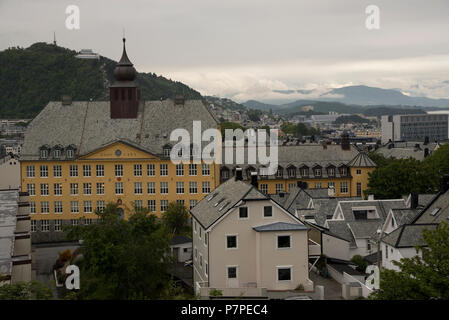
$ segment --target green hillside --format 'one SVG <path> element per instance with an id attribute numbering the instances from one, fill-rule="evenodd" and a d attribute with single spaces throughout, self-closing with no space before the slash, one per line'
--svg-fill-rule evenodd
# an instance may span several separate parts
<path id="1" fill-rule="evenodd" d="M 75 58 L 76 52 L 72 50 L 44 43 L 36 43 L 27 48 L 10 48 L 0 53 L 0 118 L 31 118 L 37 115 L 49 101 L 60 100 L 62 95 L 69 95 L 74 100 L 82 101 L 91 99 L 96 100 L 107 100 L 109 96 L 108 86 L 113 80 L 113 72 L 116 62 L 102 56 L 99 60 L 88 60 Z M 152 73 L 138 73 L 137 81 L 141 87 L 143 99 L 150 100 L 164 99 L 172 97 L 178 94 L 182 94 L 188 99 L 201 99 L 200 93 L 179 82 L 172 81 Z"/>

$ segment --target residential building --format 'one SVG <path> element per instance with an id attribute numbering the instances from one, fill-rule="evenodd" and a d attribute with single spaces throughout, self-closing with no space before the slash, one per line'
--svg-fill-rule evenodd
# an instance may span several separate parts
<path id="1" fill-rule="evenodd" d="M 16 190 L 0 190 L 0 277 L 3 281 L 0 280 L 0 285 L 22 282 L 28 282 L 32 280 L 32 264 L 30 226 L 30 207 L 28 194 Z"/>
<path id="2" fill-rule="evenodd" d="M 224 296 L 268 296 L 272 290 L 293 290 L 301 284 L 305 290 L 313 290 L 313 283 L 308 276 L 308 228 L 296 217 L 256 188 L 257 180 L 253 175 L 252 185 L 242 181 L 242 170 L 237 170 L 236 178 L 226 180 L 192 209 L 194 285 L 195 293 L 207 297 L 212 287 L 222 291 Z"/>
<path id="3" fill-rule="evenodd" d="M 441 222 L 449 222 L 449 175 L 444 175 L 442 181 L 441 191 L 418 213 L 410 223 L 404 224 L 395 230 L 391 232 L 382 238 L 382 266 L 389 269 L 398 270 L 398 268 L 392 261 L 400 261 L 401 258 L 410 258 L 417 255 L 416 246 L 426 246 L 423 237 L 423 230 L 435 230 Z"/>
<path id="4" fill-rule="evenodd" d="M 141 99 L 140 90 L 135 80 L 136 72 L 128 58 L 124 45 L 122 57 L 114 71 L 115 81 L 110 87 L 110 101 L 72 101 L 68 99 L 50 102 L 28 126 L 21 156 L 21 191 L 35 190 L 31 197 L 32 219 L 37 224 L 32 240 L 36 242 L 59 241 L 65 238 L 60 226 L 80 218 L 95 219 L 95 209 L 102 210 L 108 202 L 116 203 L 123 217 L 128 218 L 134 206 L 147 207 L 159 216 L 164 211 L 170 201 L 183 200 L 186 205 L 200 200 L 219 184 L 219 165 L 214 163 L 192 162 L 181 164 L 183 170 L 170 160 L 170 153 L 174 144 L 170 139 L 171 132 L 179 128 L 186 129 L 192 138 L 193 121 L 198 120 L 204 130 L 218 127 L 216 120 L 200 100 L 185 100 L 181 97 L 159 101 L 145 101 Z M 199 152 L 203 146 L 191 144 L 191 151 Z M 184 186 L 183 193 L 175 193 L 181 182 Z M 196 185 L 189 192 L 188 185 Z"/>
<path id="5" fill-rule="evenodd" d="M 177 262 L 185 262 L 191 260 L 192 260 L 192 239 L 188 237 L 184 236 L 174 236 L 171 240 L 170 245 L 170 249 L 173 256 Z"/>
<path id="6" fill-rule="evenodd" d="M 379 239 L 381 229 L 391 208 L 406 208 L 406 204 L 404 199 L 381 200 L 375 200 L 371 197 L 367 200 L 361 200 L 339 201 L 331 219 L 327 219 L 324 226 L 333 233 L 350 242 L 350 248 L 349 257 L 351 258 L 355 255 L 367 256 L 377 251 L 377 246 Z"/>

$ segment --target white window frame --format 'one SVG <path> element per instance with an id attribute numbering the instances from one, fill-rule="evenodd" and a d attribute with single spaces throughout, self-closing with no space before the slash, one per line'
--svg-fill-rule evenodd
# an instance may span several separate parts
<path id="1" fill-rule="evenodd" d="M 225 237 L 225 249 L 228 250 L 237 250 L 238 248 L 238 234 L 226 234 Z M 236 247 L 233 247 L 229 248 L 228 245 L 228 237 L 231 237 L 234 236 L 236 237 Z"/>
<path id="2" fill-rule="evenodd" d="M 276 266 L 276 279 L 278 283 L 282 283 L 293 282 L 293 265 L 286 265 L 284 266 Z M 279 280 L 279 269 L 290 269 L 290 280 Z"/>
<path id="3" fill-rule="evenodd" d="M 275 240 L 276 242 L 275 246 L 277 250 L 288 250 L 292 249 L 292 234 L 276 234 Z M 289 237 L 289 247 L 284 247 L 284 248 L 277 246 L 279 245 L 278 240 L 279 237 Z"/>

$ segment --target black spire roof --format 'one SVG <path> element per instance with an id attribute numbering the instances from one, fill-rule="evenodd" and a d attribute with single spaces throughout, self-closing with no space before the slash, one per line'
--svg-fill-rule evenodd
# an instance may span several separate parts
<path id="1" fill-rule="evenodd" d="M 127 55 L 126 50 L 125 44 L 126 40 L 127 39 L 123 38 L 123 51 L 122 56 L 120 60 L 115 68 L 114 73 L 115 79 L 118 81 L 132 81 L 135 79 L 136 75 L 136 71 L 132 64 Z"/>

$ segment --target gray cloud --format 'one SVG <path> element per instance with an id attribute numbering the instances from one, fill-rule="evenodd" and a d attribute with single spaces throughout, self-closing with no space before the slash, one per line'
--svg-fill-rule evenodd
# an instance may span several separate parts
<path id="1" fill-rule="evenodd" d="M 318 0 L 314 1 L 284 0 L 150 0 L 121 1 L 117 0 L 42 0 L 36 1 L 14 0 L 0 0 L 0 49 L 18 45 L 26 47 L 37 41 L 51 41 L 55 30 L 59 44 L 77 50 L 88 48 L 114 59 L 120 57 L 122 28 L 126 29 L 128 52 L 138 71 L 155 72 L 187 83 L 205 94 L 216 94 L 242 100 L 249 98 L 273 99 L 273 90 L 296 90 L 334 87 L 349 84 L 363 84 L 402 89 L 412 94 L 422 94 L 449 97 L 449 85 L 445 82 L 449 68 L 449 19 L 449 2 L 445 0 L 370 0 Z M 79 5 L 81 12 L 81 31 L 65 30 L 65 7 L 70 4 Z M 365 28 L 365 9 L 370 3 L 380 6 L 380 30 L 370 31 Z"/>

